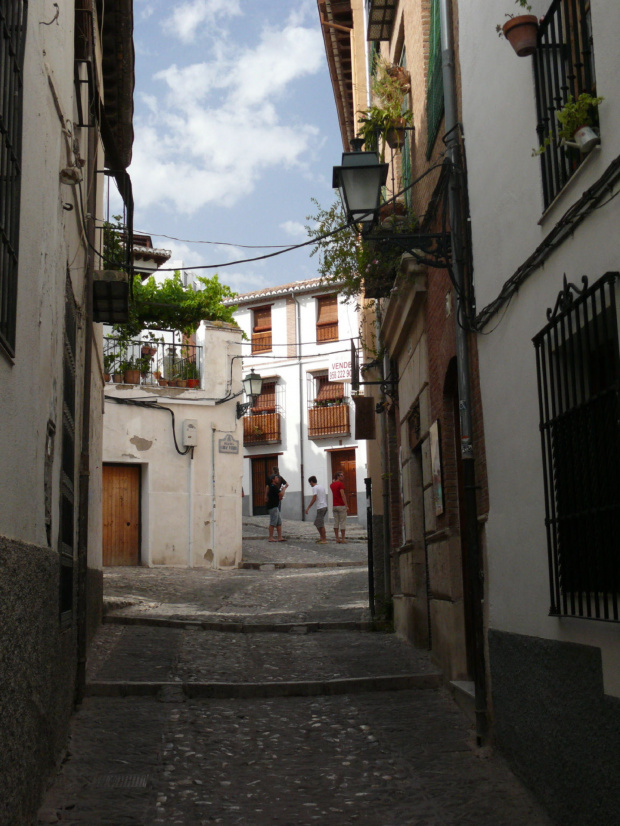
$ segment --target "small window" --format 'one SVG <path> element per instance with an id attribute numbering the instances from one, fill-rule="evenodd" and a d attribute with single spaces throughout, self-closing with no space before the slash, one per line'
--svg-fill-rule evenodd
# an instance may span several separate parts
<path id="1" fill-rule="evenodd" d="M 566 145 L 558 136 L 559 125 L 556 115 L 568 100 L 569 95 L 575 100 L 584 92 L 596 97 L 596 84 L 591 19 L 590 0 L 554 0 L 539 29 L 537 50 L 534 55 L 534 66 L 537 112 L 537 128 L 539 146 L 549 138 L 549 144 L 541 158 L 544 206 L 548 207 L 586 157 L 576 148 Z M 596 112 L 592 117 L 596 122 Z"/>
<path id="2" fill-rule="evenodd" d="M 268 306 L 257 308 L 253 310 L 252 347 L 252 353 L 272 351 L 272 332 L 271 305 Z"/>
<path id="3" fill-rule="evenodd" d="M 317 297 L 317 321 L 316 325 L 317 331 L 317 342 L 338 341 L 338 306 L 337 295 L 330 295 Z"/>
<path id="4" fill-rule="evenodd" d="M 2 193 L 0 205 L 0 343 L 12 357 L 15 353 L 17 288 L 21 174 L 21 140 L 23 101 L 23 60 L 26 30 L 27 3 L 23 0 L 8 0 L 0 5 L 0 62 L 2 78 L 0 85 L 0 165 L 2 180 Z"/>
<path id="5" fill-rule="evenodd" d="M 609 273 L 588 288 L 585 276 L 583 290 L 566 283 L 547 325 L 534 339 L 537 364 L 551 598 L 551 615 L 619 621 L 620 570 L 618 537 L 620 533 L 620 370 L 617 305 L 618 273 Z"/>
<path id="6" fill-rule="evenodd" d="M 270 382 L 263 382 L 262 391 L 252 408 L 252 413 L 267 412 L 271 412 L 275 411 L 276 405 L 276 384 L 275 380 Z"/>

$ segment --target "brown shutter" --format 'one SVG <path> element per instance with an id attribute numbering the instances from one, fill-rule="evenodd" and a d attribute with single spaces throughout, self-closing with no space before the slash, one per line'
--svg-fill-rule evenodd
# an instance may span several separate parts
<path id="1" fill-rule="evenodd" d="M 260 332 L 271 331 L 272 327 L 271 316 L 271 306 L 254 309 L 254 323 L 253 332 Z"/>

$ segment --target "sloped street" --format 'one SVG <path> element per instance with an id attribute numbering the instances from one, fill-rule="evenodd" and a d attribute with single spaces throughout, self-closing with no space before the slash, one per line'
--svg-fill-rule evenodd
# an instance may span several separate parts
<path id="1" fill-rule="evenodd" d="M 503 761 L 487 749 L 478 750 L 470 724 L 445 689 L 428 656 L 385 632 L 371 632 L 367 605 L 366 546 L 362 530 L 352 531 L 348 545 L 315 546 L 312 524 L 293 524 L 286 543 L 266 544 L 264 522 L 257 517 L 244 523 L 244 569 L 229 572 L 118 568 L 105 570 L 106 620 L 97 637 L 88 664 L 87 696 L 74 717 L 66 757 L 39 813 L 38 823 L 119 826 L 123 824 L 369 824 L 540 826 L 549 822 Z"/>

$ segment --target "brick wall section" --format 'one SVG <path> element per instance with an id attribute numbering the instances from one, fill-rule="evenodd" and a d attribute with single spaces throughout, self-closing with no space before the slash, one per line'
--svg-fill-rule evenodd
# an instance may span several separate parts
<path id="1" fill-rule="evenodd" d="M 296 303 L 293 297 L 287 297 L 286 302 L 286 329 L 287 355 L 288 358 L 293 358 L 297 357 L 296 336 Z"/>

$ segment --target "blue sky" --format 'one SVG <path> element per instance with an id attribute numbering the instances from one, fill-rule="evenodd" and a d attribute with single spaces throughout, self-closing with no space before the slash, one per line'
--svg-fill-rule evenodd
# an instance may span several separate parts
<path id="1" fill-rule="evenodd" d="M 164 235 L 195 241 L 227 242 L 236 245 L 284 245 L 308 240 L 303 226 L 312 210 L 311 196 L 327 207 L 335 198 L 331 185 L 331 166 L 340 162 L 342 147 L 315 0 L 177 0 L 134 0 L 134 36 L 136 52 L 135 136 L 131 174 L 134 190 L 135 230 L 152 234 L 154 245 L 169 249 L 187 265 L 214 264 L 262 254 L 270 250 L 245 250 L 238 246 L 214 246 L 167 239 Z M 219 278 L 239 293 L 316 276 L 316 260 L 306 251 L 295 251 L 270 260 L 218 269 Z"/>

